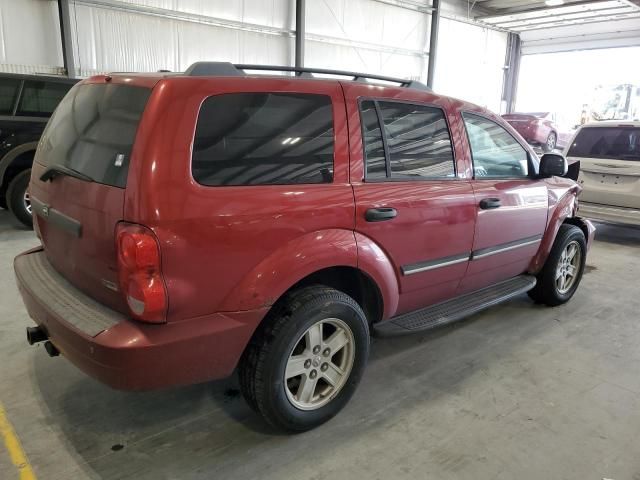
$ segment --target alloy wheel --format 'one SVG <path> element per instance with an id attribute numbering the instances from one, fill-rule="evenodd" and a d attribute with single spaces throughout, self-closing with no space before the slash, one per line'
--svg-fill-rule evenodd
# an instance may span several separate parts
<path id="1" fill-rule="evenodd" d="M 284 375 L 284 384 L 286 393 L 289 400 L 295 407 L 301 410 L 315 410 L 327 404 L 341 391 L 348 379 L 355 360 L 355 341 L 353 333 L 348 325 L 340 319 L 334 318 L 327 318 L 312 325 L 300 336 L 288 358 Z"/>
<path id="2" fill-rule="evenodd" d="M 32 213 L 32 207 L 30 199 L 30 195 L 28 191 L 28 190 L 24 192 L 23 199 L 23 203 L 26 210 L 31 216 Z"/>
<path id="3" fill-rule="evenodd" d="M 566 294 L 574 285 L 578 276 L 582 258 L 582 254 L 580 246 L 576 240 L 569 242 L 562 252 L 556 271 L 555 281 L 559 294 Z"/>

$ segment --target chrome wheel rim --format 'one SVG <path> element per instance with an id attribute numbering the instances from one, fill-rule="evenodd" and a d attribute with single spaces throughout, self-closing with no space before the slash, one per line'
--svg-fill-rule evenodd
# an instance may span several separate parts
<path id="1" fill-rule="evenodd" d="M 347 382 L 353 366 L 355 357 L 355 341 L 352 331 L 344 321 L 336 318 L 328 318 L 315 323 L 299 337 L 288 357 L 284 374 L 284 384 L 286 393 L 289 400 L 295 407 L 301 410 L 314 410 L 324 406 L 337 396 Z"/>
<path id="2" fill-rule="evenodd" d="M 549 150 L 553 150 L 555 147 L 556 140 L 554 135 L 549 135 L 548 139 L 547 140 L 547 146 Z"/>
<path id="3" fill-rule="evenodd" d="M 576 241 L 572 241 L 563 249 L 556 271 L 555 281 L 557 290 L 561 294 L 566 294 L 576 283 L 581 263 L 582 255 L 581 249 L 579 243 Z"/>
<path id="4" fill-rule="evenodd" d="M 30 195 L 28 191 L 25 191 L 24 195 L 23 196 L 23 203 L 26 210 L 31 216 L 32 213 L 32 207 L 30 199 Z"/>

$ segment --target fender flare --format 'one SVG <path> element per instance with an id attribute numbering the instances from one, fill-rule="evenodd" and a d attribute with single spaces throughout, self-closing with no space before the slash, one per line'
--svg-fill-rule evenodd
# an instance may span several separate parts
<path id="1" fill-rule="evenodd" d="M 380 293 L 383 306 L 383 320 L 392 317 L 397 310 L 399 299 L 399 283 L 391 262 L 385 253 L 372 239 L 350 230 L 331 229 L 307 233 L 291 241 L 266 258 L 250 271 L 222 302 L 220 311 L 239 311 L 271 307 L 284 293 L 301 280 L 318 271 L 333 267 L 353 267 L 369 277 L 376 285 Z"/>
<path id="2" fill-rule="evenodd" d="M 370 238 L 356 232 L 354 235 L 358 246 L 358 268 L 370 277 L 378 287 L 382 297 L 383 307 L 383 313 L 381 321 L 383 321 L 394 316 L 398 308 L 400 291 L 399 282 L 395 269 L 391 261 L 386 254 L 378 244 Z"/>
<path id="3" fill-rule="evenodd" d="M 547 226 L 538 251 L 529 265 L 528 272 L 532 274 L 537 274 L 543 267 L 549 255 L 559 229 L 566 219 L 574 217 L 577 211 L 576 192 L 576 188 L 569 189 L 556 203 L 548 219 Z"/>
<path id="4" fill-rule="evenodd" d="M 357 268 L 357 247 L 353 231 L 344 229 L 328 229 L 304 234 L 290 241 L 264 259 L 244 276 L 242 280 L 235 286 L 222 302 L 220 311 L 235 311 L 252 310 L 272 306 L 285 292 L 302 279 L 322 269 L 343 266 Z"/>
<path id="5" fill-rule="evenodd" d="M 17 157 L 26 152 L 35 151 L 37 147 L 38 143 L 37 141 L 33 142 L 29 142 L 19 145 L 15 147 L 5 154 L 0 161 L 0 186 L 3 182 L 6 171 L 11 164 Z"/>

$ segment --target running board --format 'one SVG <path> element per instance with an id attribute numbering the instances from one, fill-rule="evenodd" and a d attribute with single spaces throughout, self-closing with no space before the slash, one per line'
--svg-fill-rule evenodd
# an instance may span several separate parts
<path id="1" fill-rule="evenodd" d="M 536 277 L 528 275 L 522 275 L 468 294 L 426 308 L 401 315 L 380 323 L 374 326 L 374 331 L 381 336 L 387 336 L 407 334 L 426 330 L 460 320 L 472 314 L 510 299 L 533 288 L 536 283 Z"/>

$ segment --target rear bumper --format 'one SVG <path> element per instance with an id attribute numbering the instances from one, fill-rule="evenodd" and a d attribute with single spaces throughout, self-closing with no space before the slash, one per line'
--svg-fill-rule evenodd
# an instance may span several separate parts
<path id="1" fill-rule="evenodd" d="M 625 224 L 630 225 L 640 225 L 640 209 L 608 206 L 580 201 L 579 206 L 579 214 L 584 217 L 604 222 Z"/>
<path id="2" fill-rule="evenodd" d="M 112 311 L 114 321 L 98 332 L 77 321 L 71 323 L 66 318 L 78 318 L 78 309 L 87 315 L 87 305 L 92 306 L 94 302 L 65 281 L 62 277 L 49 273 L 46 278 L 48 285 L 43 285 L 44 275 L 35 278 L 30 273 L 33 268 L 34 255 L 45 255 L 40 249 L 17 256 L 14 265 L 18 287 L 31 318 L 46 331 L 49 339 L 65 357 L 85 373 L 114 388 L 125 390 L 147 390 L 196 383 L 225 377 L 231 374 L 256 327 L 266 313 L 266 309 L 240 312 L 217 313 L 201 317 L 158 325 L 146 324 L 130 320 Z M 56 291 L 65 302 L 51 302 L 51 293 Z M 97 314 L 105 314 L 103 305 Z M 76 297 L 80 301 L 68 301 Z"/>

